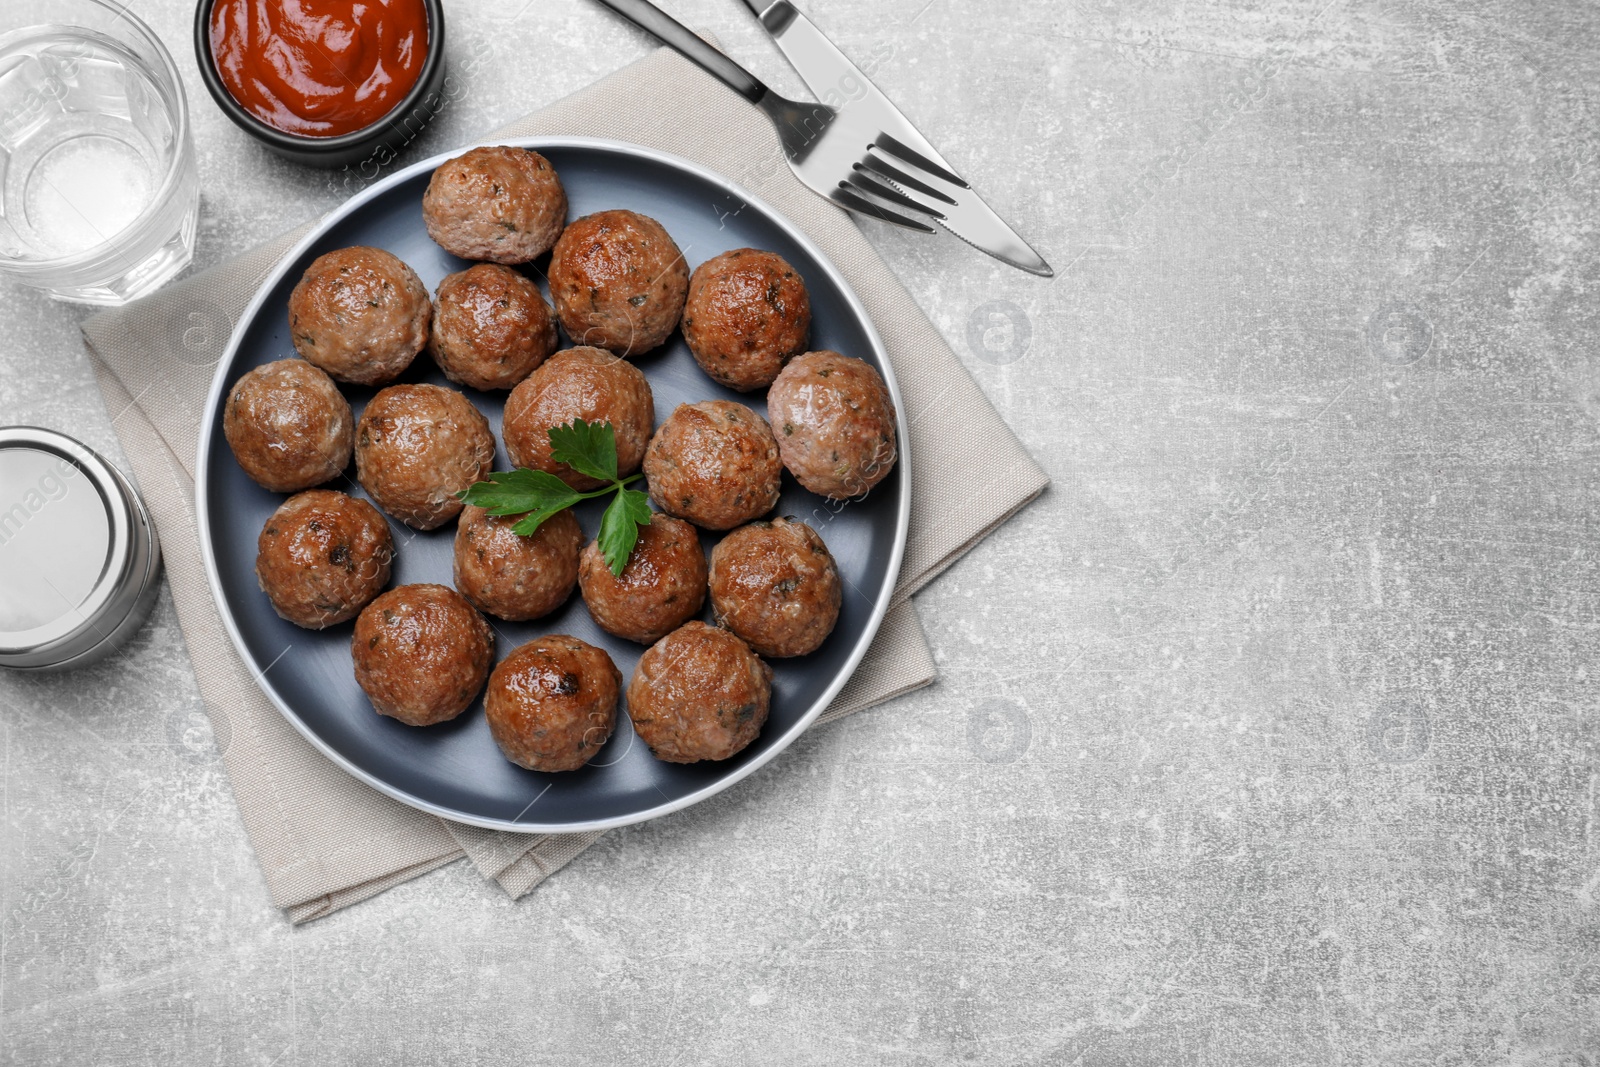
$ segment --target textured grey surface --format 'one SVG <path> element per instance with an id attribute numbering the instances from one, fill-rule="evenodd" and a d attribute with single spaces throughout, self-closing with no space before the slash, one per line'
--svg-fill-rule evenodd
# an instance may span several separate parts
<path id="1" fill-rule="evenodd" d="M 957 243 L 873 229 L 872 238 L 1055 479 L 1053 490 L 918 598 L 944 674 L 940 686 L 813 733 L 752 781 L 690 812 L 613 834 L 518 904 L 459 864 L 299 930 L 269 908 L 200 709 L 169 601 L 124 657 L 70 678 L 0 676 L 4 779 L 0 1050 L 14 1063 L 361 1063 L 414 1061 L 435 1046 L 485 1062 L 747 1062 L 821 1063 L 1600 1064 L 1600 887 L 1594 682 L 1600 567 L 1591 543 L 1600 513 L 1596 118 L 1600 15 L 1592 5 L 1329 0 L 1037 4 L 1000 18 L 981 0 L 811 1 L 807 10 L 857 58 L 886 53 L 875 79 L 1061 270 L 1053 284 L 1000 268 Z M 414 153 L 441 149 L 577 88 L 650 47 L 589 0 L 451 0 L 451 61 L 462 91 Z M 273 161 L 226 123 L 189 76 L 205 192 L 199 264 L 215 263 L 339 202 L 340 180 Z M 3 419 L 61 427 L 116 452 L 77 334 L 78 312 L 5 286 L 0 371 Z M 734 0 L 678 0 L 672 8 L 783 86 L 796 85 Z M 186 3 L 135 3 L 190 69 Z"/>

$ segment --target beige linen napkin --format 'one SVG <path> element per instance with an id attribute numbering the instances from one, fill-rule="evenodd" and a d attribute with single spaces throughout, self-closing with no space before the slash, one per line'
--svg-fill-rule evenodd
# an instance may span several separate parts
<path id="1" fill-rule="evenodd" d="M 518 897 L 564 865 L 601 835 L 514 835 L 450 823 L 394 802 L 344 773 L 309 745 L 271 706 L 225 635 L 199 560 L 193 510 L 198 430 L 211 375 L 239 315 L 268 271 L 306 230 L 304 226 L 230 262 L 193 276 L 138 304 L 92 316 L 83 326 L 107 405 L 163 539 L 173 596 L 201 688 L 248 833 L 260 859 L 273 899 L 296 923 L 316 918 L 467 854 L 482 873 Z M 1047 479 L 992 409 L 943 340 L 848 218 L 797 183 L 784 163 L 775 135 L 758 111 L 670 51 L 662 50 L 484 140 L 553 133 L 610 137 L 651 145 L 694 159 L 750 188 L 803 228 L 848 278 L 885 340 L 900 381 L 911 438 L 913 500 L 910 537 L 893 607 L 857 672 L 818 722 L 827 722 L 930 683 L 936 671 L 919 623 L 906 598 L 1042 490 Z M 989 457 L 990 481 L 974 486 L 968 458 L 976 449 Z M 930 432 L 951 423 L 964 427 L 961 437 Z"/>

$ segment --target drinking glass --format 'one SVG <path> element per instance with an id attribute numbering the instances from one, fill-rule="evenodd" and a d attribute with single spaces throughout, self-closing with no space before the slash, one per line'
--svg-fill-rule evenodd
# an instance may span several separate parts
<path id="1" fill-rule="evenodd" d="M 183 269 L 192 258 L 199 205 L 199 183 L 184 92 L 171 56 L 147 26 L 116 0 L 5 0 L 0 5 L 0 272 L 66 301 L 115 306 L 151 292 Z"/>

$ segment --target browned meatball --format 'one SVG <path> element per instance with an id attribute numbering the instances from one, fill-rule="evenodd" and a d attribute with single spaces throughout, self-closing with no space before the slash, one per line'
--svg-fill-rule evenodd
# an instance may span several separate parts
<path id="1" fill-rule="evenodd" d="M 281 617 L 299 626 L 311 629 L 322 629 L 353 618 L 382 590 L 389 580 L 394 551 L 390 529 L 378 511 L 367 502 L 333 490 L 309 490 L 290 497 L 270 516 L 259 536 L 255 571 L 260 585 Z"/>
<path id="2" fill-rule="evenodd" d="M 775 253 L 743 247 L 720 254 L 697 267 L 690 280 L 682 325 L 685 340 L 701 368 L 720 384 L 741 392 L 768 387 L 789 360 L 806 350 L 811 317 L 810 299 L 804 282 L 790 264 Z"/>
<path id="3" fill-rule="evenodd" d="M 822 538 L 807 524 L 785 517 L 751 524 L 729 533 L 712 551 L 709 572 L 709 587 L 716 619 L 765 657 L 803 656 L 817 649 L 832 631 L 840 613 L 842 590 L 837 566 Z"/>
<path id="4" fill-rule="evenodd" d="M 728 759 L 746 747 L 759 733 L 769 711 L 772 671 L 742 640 L 730 632 L 693 620 L 657 642 L 642 655 L 627 690 L 629 713 L 636 731 L 658 759 L 675 763 Z"/>
<path id="5" fill-rule="evenodd" d="M 286 359 L 256 367 L 239 378 L 229 392 L 224 411 L 224 434 L 240 466 L 258 483 L 274 492 L 293 492 L 319 485 L 338 475 L 350 462 L 353 439 L 353 418 L 349 404 L 326 373 L 301 359 Z"/>
<path id="6" fill-rule="evenodd" d="M 486 418 L 459 392 L 427 383 L 384 388 L 368 404 L 357 426 L 355 454 L 359 483 L 386 512 L 416 529 L 431 530 L 455 517 L 463 506 L 456 494 L 488 476 L 493 465 L 494 441 Z"/>
<path id="7" fill-rule="evenodd" d="M 830 499 L 842 499 L 866 493 L 888 475 L 897 458 L 896 413 L 887 387 L 876 369 L 863 361 L 826 350 L 805 353 L 788 364 L 774 382 L 767 397 L 768 417 L 775 432 L 783 464 L 806 489 Z"/>
<path id="8" fill-rule="evenodd" d="M 656 514 L 639 532 L 638 542 L 620 577 L 612 574 L 596 541 L 585 547 L 580 561 L 579 580 L 585 602 L 599 627 L 617 636 L 648 645 L 695 615 L 705 603 L 707 564 L 693 526 L 670 516 Z"/>
<path id="9" fill-rule="evenodd" d="M 534 283 L 512 269 L 494 264 L 480 264 L 446 277 L 439 285 L 429 351 L 449 380 L 481 390 L 510 389 L 540 365 L 556 347 L 559 338 L 552 314 Z"/>
<path id="10" fill-rule="evenodd" d="M 646 352 L 662 344 L 676 327 L 682 313 L 688 284 L 688 272 L 681 251 L 661 224 L 652 218 L 627 210 L 610 210 L 582 217 L 567 227 L 554 247 L 549 270 L 551 293 L 561 325 L 576 344 L 598 346 L 624 356 Z"/>
<path id="11" fill-rule="evenodd" d="M 583 536 L 580 525 L 570 510 L 560 512 L 540 525 L 534 535 L 523 537 L 511 529 L 521 516 L 495 517 L 480 507 L 468 505 L 461 513 L 454 545 L 454 583 L 466 598 L 483 611 L 509 621 L 527 621 L 550 613 L 563 604 L 576 586 Z"/>
<path id="12" fill-rule="evenodd" d="M 638 368 L 599 348 L 581 347 L 558 352 L 513 390 L 504 407 L 502 434 L 513 465 L 551 472 L 580 492 L 601 486 L 600 482 L 552 460 L 548 431 L 580 418 L 588 422 L 609 422 L 614 428 L 620 475 L 628 475 L 638 470 L 654 425 L 653 395 L 648 380 Z"/>
<path id="13" fill-rule="evenodd" d="M 566 219 L 567 198 L 557 173 L 546 158 L 531 149 L 498 146 L 475 148 L 435 169 L 423 198 L 423 216 L 429 235 L 442 247 L 460 258 L 506 264 L 528 263 L 550 249 L 560 235 Z"/>
<path id="14" fill-rule="evenodd" d="M 428 726 L 454 718 L 469 707 L 483 687 L 493 663 L 493 634 L 484 618 L 456 591 L 436 583 L 400 586 L 380 596 L 363 610 L 354 627 L 352 650 L 356 680 L 379 713 L 413 726 Z"/>
<path id="15" fill-rule="evenodd" d="M 777 503 L 780 491 L 781 467 L 777 443 L 765 418 L 738 403 L 713 400 L 678 407 L 650 440 L 643 466 L 652 499 L 661 510 L 711 530 L 726 530 L 770 512 Z"/>
<path id="16" fill-rule="evenodd" d="M 334 251 L 316 258 L 292 291 L 288 303 L 292 343 L 301 356 L 339 381 L 371 385 L 386 383 L 404 371 L 428 341 L 433 308 L 426 287 L 410 267 L 383 249 L 357 246 Z"/>
<path id="17" fill-rule="evenodd" d="M 519 647 L 493 670 L 485 700 L 486 717 L 495 740 L 508 760 L 527 769 L 550 772 L 575 770 L 585 765 L 609 738 L 614 728 L 622 678 L 606 652 L 574 637 L 558 634 L 535 639 Z"/>

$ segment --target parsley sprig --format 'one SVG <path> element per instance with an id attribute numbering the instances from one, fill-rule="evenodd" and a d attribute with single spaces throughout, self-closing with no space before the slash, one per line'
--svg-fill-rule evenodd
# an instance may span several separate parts
<path id="1" fill-rule="evenodd" d="M 614 427 L 609 422 L 589 423 L 581 418 L 548 431 L 554 461 L 566 464 L 576 472 L 609 484 L 589 492 L 579 492 L 549 472 L 521 468 L 506 472 L 495 472 L 456 495 L 466 503 L 481 507 L 493 516 L 523 516 L 511 529 L 520 536 L 532 536 L 547 519 L 583 500 L 616 494 L 603 514 L 597 542 L 612 573 L 620 577 L 637 542 L 639 527 L 650 523 L 651 514 L 646 493 L 626 487 L 642 475 L 619 478 Z"/>

